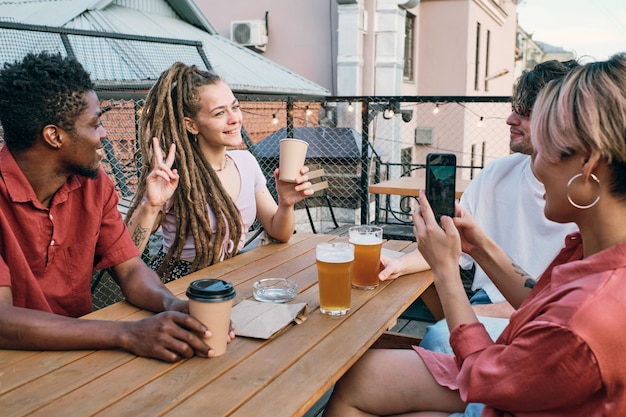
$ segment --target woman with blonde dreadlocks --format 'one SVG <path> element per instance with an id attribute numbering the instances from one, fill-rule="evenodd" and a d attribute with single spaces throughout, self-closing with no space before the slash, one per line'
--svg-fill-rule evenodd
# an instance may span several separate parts
<path id="1" fill-rule="evenodd" d="M 267 234 L 277 241 L 287 242 L 295 229 L 294 205 L 313 192 L 307 177 L 308 168 L 304 166 L 294 184 L 278 180 L 278 169 L 274 172 L 278 197 L 277 205 L 266 187 L 266 180 L 254 156 L 248 150 L 229 150 L 241 145 L 242 113 L 238 101 L 227 84 L 216 74 L 178 62 L 163 72 L 148 94 L 139 122 L 140 147 L 143 164 L 136 197 L 127 216 L 129 230 L 134 241 L 141 251 L 145 248 L 151 233 L 161 225 L 163 232 L 163 250 L 149 265 L 158 272 L 164 282 L 171 281 L 196 270 L 234 256 L 243 247 L 246 232 L 257 218 Z"/>

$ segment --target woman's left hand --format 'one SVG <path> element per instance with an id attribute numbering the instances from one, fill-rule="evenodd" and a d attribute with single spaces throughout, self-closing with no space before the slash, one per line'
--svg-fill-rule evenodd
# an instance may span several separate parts
<path id="1" fill-rule="evenodd" d="M 171 167 L 174 165 L 176 147 L 173 143 L 169 148 L 167 156 L 164 156 L 163 151 L 160 147 L 158 138 L 152 138 L 153 159 L 152 163 L 153 169 L 146 178 L 145 183 L 146 190 L 145 197 L 149 205 L 156 207 L 162 207 L 172 197 L 179 183 L 179 175 L 177 170 Z"/>
<path id="2" fill-rule="evenodd" d="M 306 175 L 309 171 L 309 167 L 305 166 L 300 170 L 301 175 L 295 179 L 295 183 L 287 182 L 279 180 L 279 169 L 274 170 L 274 175 L 278 197 L 278 201 L 279 205 L 292 206 L 304 199 L 304 198 L 313 194 L 313 190 L 311 188 L 312 184 L 308 180 L 308 176 Z"/>

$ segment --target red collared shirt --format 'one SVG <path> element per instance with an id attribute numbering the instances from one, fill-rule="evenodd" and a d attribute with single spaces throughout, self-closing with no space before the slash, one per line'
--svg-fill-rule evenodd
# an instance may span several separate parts
<path id="1" fill-rule="evenodd" d="M 116 265 L 138 255 L 138 251 L 133 243 L 117 208 L 118 199 L 112 181 L 100 167 L 100 176 L 96 180 L 74 175 L 56 192 L 48 209 L 38 201 L 34 191 L 6 146 L 0 150 L 0 286 L 11 286 L 15 306 L 51 312 L 67 316 L 78 317 L 92 311 L 90 280 L 94 269 L 101 269 Z"/>
<path id="2" fill-rule="evenodd" d="M 416 348 L 438 383 L 459 390 L 464 401 L 486 403 L 482 416 L 626 416 L 626 333 L 623 328 L 626 315 L 626 243 L 617 245 L 582 259 L 582 240 L 577 232 L 566 237 L 566 246 L 548 268 L 521 306 L 511 317 L 510 323 L 495 343 L 489 337 L 481 323 L 459 325 L 452 330 L 450 341 L 456 356 L 439 354 Z"/>

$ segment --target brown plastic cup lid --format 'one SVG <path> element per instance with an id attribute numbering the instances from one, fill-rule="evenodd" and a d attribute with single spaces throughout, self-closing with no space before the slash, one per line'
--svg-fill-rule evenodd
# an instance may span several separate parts
<path id="1" fill-rule="evenodd" d="M 217 279 L 202 279 L 191 282 L 186 292 L 188 298 L 196 301 L 209 302 L 219 302 L 233 299 L 236 293 L 232 283 Z"/>

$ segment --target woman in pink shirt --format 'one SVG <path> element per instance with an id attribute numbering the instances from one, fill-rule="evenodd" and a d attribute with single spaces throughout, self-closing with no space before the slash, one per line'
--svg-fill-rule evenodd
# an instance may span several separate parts
<path id="1" fill-rule="evenodd" d="M 227 84 L 217 74 L 178 62 L 162 73 L 148 95 L 140 119 L 139 135 L 143 167 L 136 196 L 127 216 L 130 233 L 139 249 L 143 250 L 152 232 L 162 225 L 163 235 L 163 249 L 151 265 L 166 282 L 235 255 L 244 245 L 247 230 L 257 218 L 266 232 L 272 239 L 287 242 L 295 229 L 294 205 L 312 192 L 306 174 L 309 170 L 305 166 L 294 184 L 278 180 L 278 169 L 275 173 L 278 203 L 273 199 L 266 186 L 266 180 L 254 156 L 248 150 L 231 150 L 240 147 L 243 141 L 241 132 L 243 120 L 239 102 Z M 169 150 L 166 156 L 162 150 Z"/>
<path id="2" fill-rule="evenodd" d="M 451 332 L 450 341 L 455 355 L 438 354 L 417 347 L 412 350 L 370 350 L 338 381 L 325 412 L 325 417 L 340 416 L 405 415 L 420 416 L 626 416 L 626 334 L 623 330 L 626 318 L 626 180 L 626 54 L 621 53 L 604 62 L 589 63 L 574 70 L 561 81 L 553 81 L 541 92 L 533 109 L 531 133 L 534 148 L 533 171 L 545 187 L 545 217 L 560 223 L 575 222 L 581 232 L 567 236 L 564 248 L 537 283 L 518 267 L 475 225 L 470 217 L 458 206 L 455 219 L 446 217 L 439 228 L 424 194 L 420 196 L 421 209 L 412 216 L 419 249 L 432 268 L 435 283 Z M 499 289 L 516 309 L 507 328 L 494 344 L 473 312 L 459 278 L 458 262 L 461 251 L 470 254 L 495 282 Z"/>

